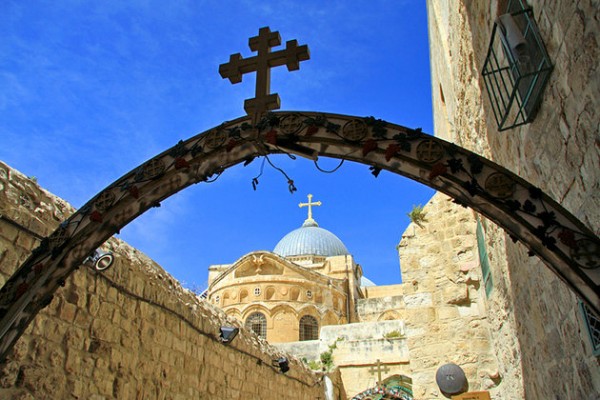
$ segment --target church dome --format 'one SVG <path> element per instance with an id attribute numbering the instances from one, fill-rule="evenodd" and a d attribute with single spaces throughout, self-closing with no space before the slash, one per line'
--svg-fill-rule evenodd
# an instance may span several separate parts
<path id="1" fill-rule="evenodd" d="M 312 218 L 308 218 L 301 227 L 292 231 L 283 237 L 276 246 L 273 252 L 281 256 L 286 257 L 307 255 L 330 256 L 347 255 L 349 252 L 341 240 L 335 235 L 326 229 L 320 228 L 316 222 Z"/>

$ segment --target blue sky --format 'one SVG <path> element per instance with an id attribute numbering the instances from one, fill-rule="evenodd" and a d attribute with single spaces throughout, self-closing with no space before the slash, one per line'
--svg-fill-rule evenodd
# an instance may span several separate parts
<path id="1" fill-rule="evenodd" d="M 433 133 L 425 1 L 410 0 L 330 1 L 120 1 L 3 1 L 0 5 L 0 159 L 29 176 L 35 176 L 41 185 L 78 208 L 117 178 L 181 140 L 243 115 L 243 100 L 254 96 L 254 77 L 247 74 L 237 86 L 219 77 L 218 68 L 233 52 L 252 57 L 247 41 L 264 25 L 280 32 L 283 42 L 293 39 L 310 47 L 311 59 L 302 63 L 299 71 L 289 73 L 284 66 L 272 71 L 271 90 L 279 94 L 283 110 L 321 111 L 378 118 Z M 307 159 L 292 161 L 282 156 L 273 158 L 295 181 L 298 191 L 291 196 L 285 179 L 274 169 L 266 169 L 255 192 L 250 182 L 259 172 L 259 163 L 228 169 L 216 183 L 196 185 L 177 194 L 125 227 L 118 236 L 149 255 L 179 280 L 203 286 L 209 264 L 230 263 L 252 250 L 271 250 L 286 233 L 302 225 L 307 211 L 298 207 L 309 192 L 324 204 L 313 212 L 320 225 L 340 237 L 370 279 L 381 285 L 401 282 L 396 246 L 409 221 L 406 215 L 414 205 L 425 204 L 434 192 L 430 188 L 384 171 L 375 179 L 364 165 L 346 163 L 334 174 L 320 173 Z M 338 161 L 325 159 L 319 161 L 324 168 L 336 166 Z"/>

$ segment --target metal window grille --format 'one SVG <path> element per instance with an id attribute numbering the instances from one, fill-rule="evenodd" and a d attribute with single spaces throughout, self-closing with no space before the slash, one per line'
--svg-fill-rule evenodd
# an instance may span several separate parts
<path id="1" fill-rule="evenodd" d="M 499 16 L 494 23 L 489 47 L 482 73 L 499 131 L 510 129 L 533 121 L 538 110 L 542 94 L 553 68 L 541 37 L 531 9 L 524 0 L 509 0 L 506 14 Z"/>
<path id="2" fill-rule="evenodd" d="M 257 312 L 252 314 L 247 318 L 246 322 L 245 327 L 255 333 L 259 336 L 266 339 L 266 318 L 261 312 Z"/>
<path id="3" fill-rule="evenodd" d="M 582 302 L 580 302 L 580 307 L 585 323 L 592 347 L 593 354 L 596 356 L 600 356 L 600 317 L 594 314 L 592 310 L 588 306 Z"/>
<path id="4" fill-rule="evenodd" d="M 313 340 L 317 340 L 319 337 L 319 328 L 317 320 L 314 317 L 306 315 L 308 316 L 303 316 L 300 320 L 300 341 Z"/>
<path id="5" fill-rule="evenodd" d="M 482 276 L 486 294 L 488 298 L 493 288 L 493 283 L 487 250 L 485 244 L 485 239 L 483 229 L 481 223 L 479 219 L 477 219 L 477 223 L 476 234 L 477 241 L 478 251 L 482 273 Z"/>

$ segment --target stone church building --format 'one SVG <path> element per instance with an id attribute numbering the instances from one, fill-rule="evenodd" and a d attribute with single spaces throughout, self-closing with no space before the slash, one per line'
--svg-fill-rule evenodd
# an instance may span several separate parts
<path id="1" fill-rule="evenodd" d="M 256 251 L 243 256 L 232 264 L 214 265 L 209 268 L 208 301 L 224 310 L 226 314 L 239 320 L 246 328 L 280 348 L 305 360 L 318 369 L 324 367 L 321 354 L 330 353 L 333 365 L 339 368 L 347 394 L 357 394 L 376 386 L 380 379 L 396 376 L 403 377 L 405 387 L 412 391 L 413 383 L 420 391 L 417 398 L 436 388 L 434 380 L 436 369 L 446 363 L 458 363 L 472 376 L 479 377 L 470 381 L 471 389 L 493 389 L 499 376 L 498 367 L 492 354 L 489 326 L 484 321 L 483 289 L 476 248 L 476 227 L 471 212 L 454 209 L 448 198 L 440 195 L 434 197 L 427 208 L 433 222 L 426 227 L 410 226 L 398 248 L 403 267 L 403 284 L 377 286 L 363 276 L 361 267 L 341 240 L 333 233 L 321 227 L 313 217 L 311 207 L 321 202 L 313 203 L 309 194 L 308 208 L 308 217 L 301 226 L 285 235 L 271 251 Z M 404 249 L 420 243 L 420 252 L 412 256 Z M 441 218 L 444 214 L 453 215 L 451 219 Z M 451 238 L 445 245 L 442 237 Z"/>
<path id="2" fill-rule="evenodd" d="M 359 256 L 343 245 L 343 232 L 330 232 L 311 215 L 270 250 L 251 252 L 230 264 L 210 266 L 206 300 L 183 287 L 150 258 L 113 236 L 101 248 L 114 254 L 114 265 L 101 273 L 84 264 L 64 281 L 20 337 L 0 367 L 0 398 L 21 400 L 44 399 L 226 399 L 380 400 L 378 382 L 393 386 L 385 398 L 429 400 L 452 397 L 441 389 L 461 374 L 438 374 L 441 367 L 453 364 L 465 375 L 462 390 L 476 394 L 454 398 L 506 400 L 525 399 L 600 399 L 600 321 L 547 266 L 493 222 L 437 192 L 424 208 L 429 222 L 407 228 L 398 245 L 403 284 L 376 287 L 363 276 Z M 427 1 L 435 135 L 490 159 L 520 176 L 561 204 L 598 236 L 600 232 L 600 150 L 599 7 L 597 1 L 495 0 L 433 0 Z M 39 187 L 35 181 L 0 162 L 0 285 L 4 284 L 35 248 L 75 211 L 69 204 Z M 527 28 L 521 38 L 501 23 L 508 12 Z M 239 327 L 238 336 L 228 344 L 219 336 L 222 328 Z M 539 50 L 524 55 L 523 47 L 532 46 Z M 284 358 L 288 364 L 285 374 L 278 360 Z"/>
<path id="3" fill-rule="evenodd" d="M 230 265 L 214 265 L 209 268 L 208 291 L 208 300 L 223 309 L 227 315 L 246 321 L 246 326 L 271 343 L 311 340 L 317 339 L 320 327 L 328 325 L 339 325 L 359 321 L 355 312 L 357 301 L 364 297 L 361 281 L 368 282 L 363 278 L 361 269 L 341 240 L 333 233 L 320 227 L 310 215 L 301 227 L 285 235 L 272 252 L 262 251 L 251 252 Z"/>

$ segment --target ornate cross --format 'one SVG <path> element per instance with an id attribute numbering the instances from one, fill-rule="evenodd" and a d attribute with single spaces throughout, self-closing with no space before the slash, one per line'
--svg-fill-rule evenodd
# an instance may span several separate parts
<path id="1" fill-rule="evenodd" d="M 310 56 L 307 45 L 298 46 L 297 40 L 287 41 L 285 50 L 271 52 L 271 48 L 281 44 L 281 38 L 278 32 L 271 32 L 269 27 L 259 28 L 259 35 L 249 39 L 249 46 L 252 51 L 258 52 L 257 56 L 243 59 L 240 53 L 232 54 L 228 63 L 219 65 L 219 72 L 223 79 L 228 79 L 234 84 L 241 82 L 243 73 L 257 72 L 256 81 L 255 98 L 245 100 L 244 108 L 248 115 L 252 116 L 255 122 L 266 112 L 280 108 L 280 100 L 278 94 L 270 94 L 270 68 L 279 66 L 286 65 L 289 71 L 298 70 L 300 61 L 308 60 Z"/>
<path id="2" fill-rule="evenodd" d="M 377 385 L 380 386 L 382 381 L 381 374 L 382 370 L 382 366 L 380 360 L 381 359 L 377 359 L 377 365 L 376 363 L 377 371 L 376 372 L 375 370 L 375 365 L 370 367 L 369 372 L 369 373 L 373 374 L 377 372 L 378 376 L 378 380 Z M 384 374 L 389 372 L 389 367 L 385 366 L 384 365 L 383 370 Z"/>
<path id="3" fill-rule="evenodd" d="M 320 206 L 322 205 L 321 201 L 313 202 L 312 201 L 313 194 L 308 194 L 308 202 L 306 203 L 299 203 L 300 208 L 304 207 L 308 207 L 308 216 L 307 221 L 314 221 L 312 215 L 312 206 Z"/>

